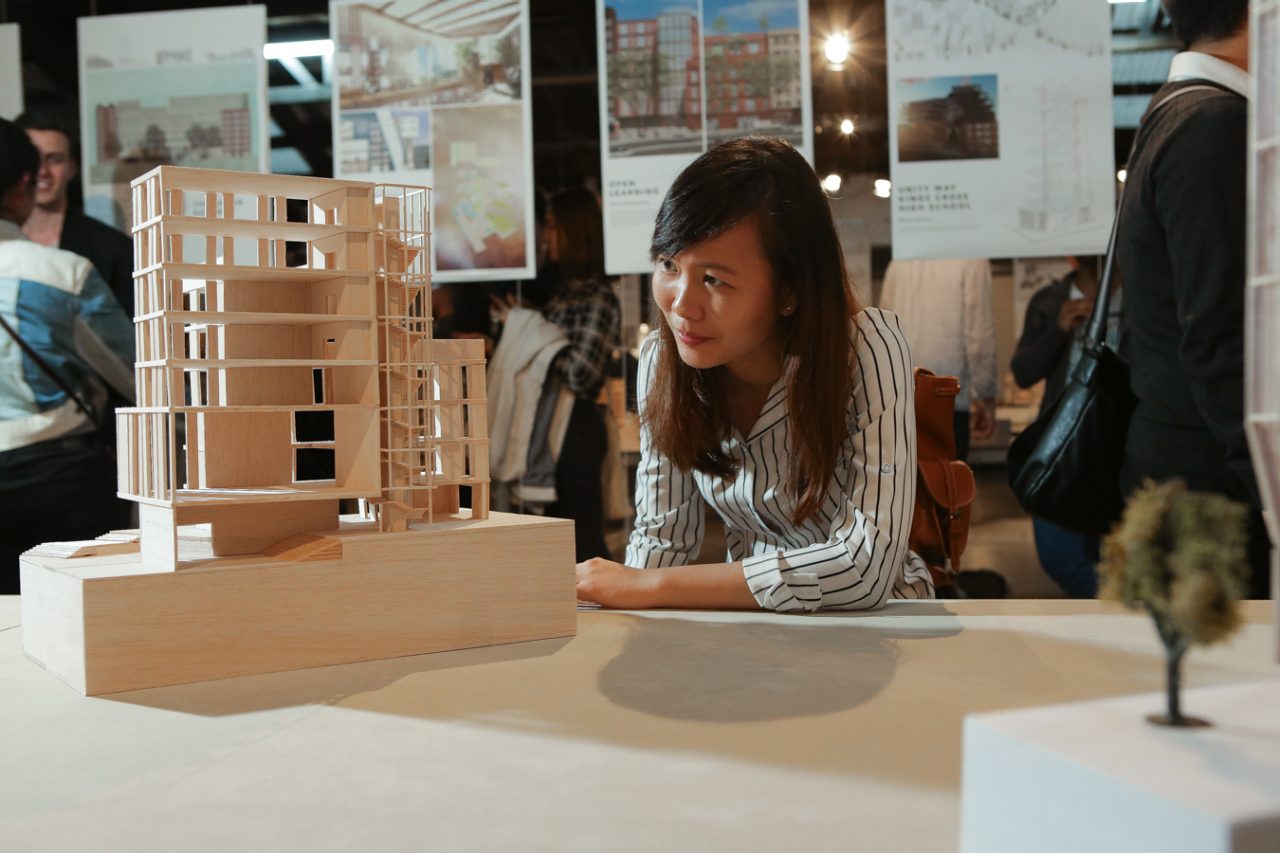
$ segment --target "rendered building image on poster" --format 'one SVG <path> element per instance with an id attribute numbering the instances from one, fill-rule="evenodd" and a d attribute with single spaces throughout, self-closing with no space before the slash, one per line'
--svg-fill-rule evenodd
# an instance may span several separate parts
<path id="1" fill-rule="evenodd" d="M 609 115 L 609 151 L 612 156 L 634 156 L 693 153 L 704 151 L 700 74 L 701 35 L 696 1 L 687 0 L 665 3 L 654 0 L 623 0 L 605 6 L 605 30 Z"/>
<path id="2" fill-rule="evenodd" d="M 675 175 L 698 155 L 729 138 L 762 133 L 786 139 L 811 161 L 813 128 L 810 91 L 808 5 L 797 0 L 701 0 L 597 0 L 597 18 L 601 138 L 609 142 L 601 148 L 602 199 L 604 211 L 606 271 L 611 274 L 644 273 L 651 267 L 646 253 L 658 207 Z"/>
<path id="3" fill-rule="evenodd" d="M 898 158 L 900 162 L 999 158 L 998 88 L 996 75 L 968 76 L 901 80 L 898 84 L 902 103 L 898 119 Z"/>
<path id="4" fill-rule="evenodd" d="M 793 0 L 764 0 L 749 4 L 720 0 L 703 3 L 700 23 L 697 3 L 685 0 L 665 4 L 648 0 L 618 0 L 605 6 L 604 42 L 607 67 L 609 152 L 613 157 L 701 153 L 709 146 L 745 133 L 767 133 L 803 145 L 802 102 L 803 96 L 799 11 Z"/>
<path id="5" fill-rule="evenodd" d="M 341 111 L 510 102 L 521 99 L 520 4 L 511 0 L 496 0 L 468 7 L 468 16 L 451 16 L 459 23 L 431 22 L 431 12 L 444 3 L 356 4 L 334 8 L 339 36 L 337 47 L 337 76 Z"/>
<path id="6" fill-rule="evenodd" d="M 86 163 L 89 181 L 100 184 L 125 184 L 158 165 L 175 164 L 200 167 L 251 171 L 257 168 L 258 158 L 252 126 L 250 94 L 258 73 L 254 62 L 216 68 L 200 76 L 197 81 L 173 80 L 150 71 L 123 71 L 108 75 L 93 75 L 88 93 L 94 104 L 89 131 L 90 157 Z M 208 94 L 193 91 L 205 87 L 211 90 Z"/>
<path id="7" fill-rule="evenodd" d="M 446 279 L 532 274 L 531 130 L 527 93 L 526 4 L 520 0 L 482 0 L 462 6 L 448 0 L 399 0 L 381 3 L 340 3 L 332 5 L 330 18 L 335 44 L 334 134 L 335 172 L 338 177 L 377 181 L 392 179 L 434 187 L 433 266 Z"/>
<path id="8" fill-rule="evenodd" d="M 780 137 L 799 147 L 803 144 L 801 46 L 798 8 L 793 0 L 761 0 L 745 4 L 736 0 L 707 0 L 703 4 L 704 19 L 707 23 L 704 36 L 708 140 L 709 147 L 745 133 L 758 133 Z"/>
<path id="9" fill-rule="evenodd" d="M 79 18 L 82 157 L 86 212 L 122 229 L 130 227 L 130 181 L 159 165 L 174 164 L 193 167 L 249 171 L 267 171 L 265 107 L 266 68 L 262 56 L 266 25 L 263 5 L 228 8 Z"/>

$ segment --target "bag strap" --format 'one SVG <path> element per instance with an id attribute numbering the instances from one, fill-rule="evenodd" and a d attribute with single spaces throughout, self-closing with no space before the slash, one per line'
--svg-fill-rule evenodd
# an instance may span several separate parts
<path id="1" fill-rule="evenodd" d="M 48 378 L 74 402 L 79 410 L 96 426 L 96 417 L 78 393 L 59 375 L 52 368 L 12 327 L 0 314 L 0 324 L 20 348 L 40 369 Z"/>
<path id="2" fill-rule="evenodd" d="M 1105 338 L 1108 312 L 1111 295 L 1115 258 L 1115 249 L 1119 225 L 1127 191 L 1127 184 L 1122 188 L 1116 208 L 1097 297 L 1090 317 L 1086 327 L 1082 345 L 1093 350 L 1100 347 Z M 1197 91 L 1226 92 L 1222 88 L 1209 84 L 1197 84 L 1181 88 L 1167 95 L 1149 109 L 1143 118 L 1142 126 L 1146 128 L 1149 118 L 1171 101 L 1185 94 Z M 1128 162 L 1132 163 L 1133 155 L 1137 148 L 1141 131 L 1140 127 L 1130 148 Z"/>

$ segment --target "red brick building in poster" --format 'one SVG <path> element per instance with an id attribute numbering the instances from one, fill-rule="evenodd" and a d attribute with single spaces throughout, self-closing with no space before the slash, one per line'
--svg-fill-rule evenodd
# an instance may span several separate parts
<path id="1" fill-rule="evenodd" d="M 710 129 L 749 130 L 757 127 L 798 124 L 801 105 L 799 29 L 790 28 L 747 33 L 710 35 L 706 37 L 707 115 Z"/>
<path id="2" fill-rule="evenodd" d="M 606 48 L 609 65 L 609 114 L 624 127 L 682 127 L 689 130 L 700 130 L 702 121 L 699 21 L 692 10 L 668 10 L 651 19 L 618 20 L 616 10 L 607 6 L 605 25 Z"/>

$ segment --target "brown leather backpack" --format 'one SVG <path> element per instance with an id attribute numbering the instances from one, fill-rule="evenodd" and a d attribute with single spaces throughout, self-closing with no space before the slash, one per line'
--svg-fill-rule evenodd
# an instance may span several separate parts
<path id="1" fill-rule="evenodd" d="M 967 543 L 971 506 L 976 494 L 976 482 L 971 467 L 957 459 L 953 421 L 955 400 L 961 388 L 956 377 L 937 376 L 924 368 L 916 368 L 914 374 L 917 433 L 918 478 L 916 500 L 909 541 L 910 549 L 920 555 L 929 567 L 936 587 L 953 585 L 960 568 L 960 559 Z"/>

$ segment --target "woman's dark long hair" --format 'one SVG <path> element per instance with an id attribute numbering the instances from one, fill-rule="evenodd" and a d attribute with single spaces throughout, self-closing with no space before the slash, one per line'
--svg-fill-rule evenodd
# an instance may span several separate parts
<path id="1" fill-rule="evenodd" d="M 583 279 L 604 276 L 604 248 L 602 214 L 599 198 L 585 187 L 561 190 L 551 197 L 548 204 L 548 227 L 556 231 L 558 256 L 557 265 L 559 276 L 564 279 Z"/>
<path id="2" fill-rule="evenodd" d="M 851 317 L 859 310 L 848 279 L 842 250 L 825 195 L 811 167 L 789 143 L 769 137 L 743 137 L 721 144 L 698 158 L 679 175 L 661 204 L 650 249 L 651 259 L 673 256 L 751 219 L 756 223 L 776 294 L 786 287 L 795 292 L 794 310 L 788 317 L 779 316 L 792 442 L 787 489 L 796 500 L 795 521 L 800 523 L 820 510 L 847 434 L 846 414 L 852 385 Z M 657 367 L 642 416 L 657 449 L 681 468 L 730 479 L 737 475 L 737 463 L 723 452 L 722 444 L 733 432 L 720 369 L 699 370 L 681 361 L 671 329 L 663 322 Z"/>

